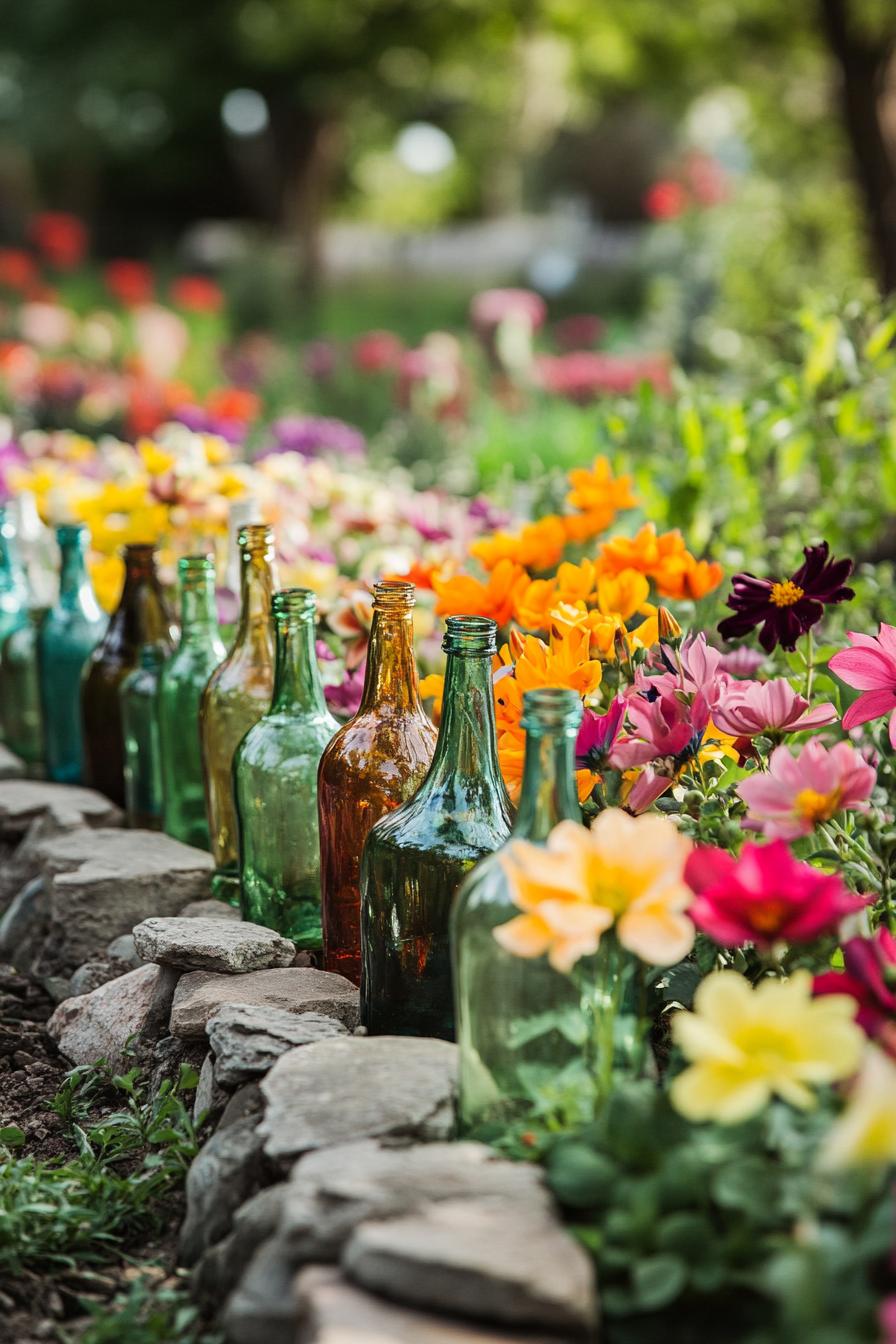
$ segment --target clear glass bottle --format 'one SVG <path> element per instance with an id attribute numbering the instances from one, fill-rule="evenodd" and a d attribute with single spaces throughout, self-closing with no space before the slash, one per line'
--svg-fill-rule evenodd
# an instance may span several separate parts
<path id="1" fill-rule="evenodd" d="M 166 833 L 185 843 L 208 850 L 210 845 L 203 775 L 199 723 L 200 700 L 211 675 L 227 654 L 218 630 L 215 595 L 215 565 L 210 556 L 185 556 L 178 561 L 180 596 L 181 635 L 178 647 L 161 669 L 158 706 L 163 802 L 163 826 Z"/>
<path id="2" fill-rule="evenodd" d="M 268 525 L 255 524 L 239 529 L 241 616 L 233 649 L 211 675 L 201 700 L 199 720 L 207 813 L 212 851 L 217 871 L 212 883 L 215 894 L 235 905 L 239 904 L 238 835 L 233 786 L 233 757 L 239 742 L 270 706 L 273 687 L 274 648 L 271 618 L 271 598 L 277 585 L 273 533 Z"/>
<path id="3" fill-rule="evenodd" d="M 272 605 L 276 642 L 274 691 L 270 709 L 245 735 L 234 756 L 234 775 L 239 832 L 241 904 L 244 918 L 277 930 L 301 948 L 318 949 L 321 945 L 320 855 L 317 798 L 317 775 L 322 753 L 340 726 L 327 709 L 315 652 L 316 602 L 313 592 L 298 587 L 275 594 Z"/>
<path id="4" fill-rule="evenodd" d="M 362 700 L 357 715 L 337 733 L 323 754 L 317 782 L 321 846 L 322 918 L 324 969 L 342 974 L 358 985 L 361 978 L 360 867 L 363 845 L 373 824 L 415 794 L 431 763 L 437 734 L 420 701 L 413 635 L 414 585 L 402 580 L 386 581 L 375 584 L 372 623 Z"/>
<path id="5" fill-rule="evenodd" d="M 498 763 L 492 670 L 497 630 L 495 622 L 479 616 L 448 617 L 443 645 L 447 658 L 442 717 L 434 756 L 429 772 L 415 797 L 371 829 L 362 860 L 361 938 L 362 946 L 361 1020 L 370 1033 L 431 1036 L 454 1039 L 454 1012 L 449 945 L 449 919 L 458 886 L 475 863 L 501 846 L 510 834 L 512 812 Z"/>
<path id="6" fill-rule="evenodd" d="M 147 644 L 159 644 L 165 653 L 170 652 L 176 632 L 156 570 L 154 544 L 143 543 L 126 546 L 124 550 L 125 578 L 121 598 L 102 639 L 87 662 L 81 687 L 81 702 L 86 781 L 120 806 L 125 807 L 124 774 L 124 747 L 119 693 L 122 680 L 137 666 L 139 648 Z"/>
<path id="7" fill-rule="evenodd" d="M 38 634 L 38 675 L 44 732 L 45 765 L 48 778 L 55 781 L 76 784 L 82 782 L 84 773 L 80 703 L 80 685 L 85 664 L 106 630 L 107 619 L 99 605 L 87 572 L 85 556 L 90 534 L 83 525 L 67 525 L 59 527 L 56 534 L 60 555 L 60 576 L 58 597 L 41 622 Z"/>
<path id="8" fill-rule="evenodd" d="M 162 786 L 158 712 L 159 681 L 165 652 L 159 645 L 147 644 L 139 649 L 137 667 L 125 677 L 120 686 L 121 713 L 124 738 L 124 765 L 126 812 L 128 824 L 132 827 L 146 829 L 160 829 L 162 816 Z"/>
<path id="9" fill-rule="evenodd" d="M 511 899 L 499 851 L 476 866 L 460 887 L 450 920 L 459 1063 L 458 1123 L 463 1132 L 486 1136 L 531 1113 L 539 1081 L 550 1088 L 560 1076 L 564 1065 L 582 1059 L 580 994 L 573 980 L 552 969 L 546 957 L 522 958 L 505 951 L 493 936 L 493 929 L 521 913 Z M 542 844 L 561 820 L 582 821 L 575 780 L 575 743 L 582 716 L 581 700 L 574 690 L 545 687 L 525 693 L 522 724 L 526 731 L 525 762 L 520 802 L 511 837 Z"/>
<path id="10" fill-rule="evenodd" d="M 3 738 L 10 750 L 29 766 L 37 766 L 43 760 L 43 738 L 37 660 L 37 645 L 38 629 L 44 613 L 33 609 L 26 612 L 23 620 L 7 637 L 0 650 L 0 710 L 2 714 Z"/>

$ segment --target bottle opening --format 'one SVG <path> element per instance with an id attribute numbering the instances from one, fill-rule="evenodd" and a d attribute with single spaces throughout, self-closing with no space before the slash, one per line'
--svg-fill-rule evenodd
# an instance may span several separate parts
<path id="1" fill-rule="evenodd" d="M 59 547 L 66 547 L 75 545 L 86 546 L 89 539 L 89 531 L 84 524 L 77 523 L 60 525 L 56 530 L 56 537 Z"/>
<path id="2" fill-rule="evenodd" d="M 583 707 L 579 695 L 571 689 L 555 687 L 547 687 L 526 691 L 523 696 L 523 712 L 520 725 L 528 732 L 536 732 L 553 729 L 577 729 L 583 717 Z"/>
<path id="3" fill-rule="evenodd" d="M 395 612 L 409 611 L 414 607 L 416 600 L 416 590 L 413 584 L 405 580 L 395 580 L 390 579 L 378 581 L 374 585 L 373 591 L 374 597 L 374 611 Z"/>
<path id="4" fill-rule="evenodd" d="M 474 616 L 462 615 L 448 617 L 446 621 L 446 631 L 442 646 L 444 653 L 470 656 L 493 656 L 497 651 L 497 623 L 489 618 Z"/>
<path id="5" fill-rule="evenodd" d="M 296 587 L 279 591 L 274 594 L 272 601 L 272 610 L 274 617 L 282 619 L 298 616 L 314 616 L 316 612 L 316 596 L 312 590 Z"/>
<path id="6" fill-rule="evenodd" d="M 274 540 L 272 528 L 268 524 L 257 523 L 247 525 L 240 528 L 237 535 L 237 542 L 242 551 L 251 555 L 256 555 L 273 551 Z"/>

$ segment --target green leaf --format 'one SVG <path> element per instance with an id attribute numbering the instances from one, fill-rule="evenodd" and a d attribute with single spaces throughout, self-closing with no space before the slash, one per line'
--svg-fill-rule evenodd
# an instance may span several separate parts
<path id="1" fill-rule="evenodd" d="M 16 1148 L 24 1145 L 26 1138 L 25 1132 L 20 1127 L 11 1125 L 0 1128 L 0 1144 L 9 1148 Z"/>
<path id="2" fill-rule="evenodd" d="M 633 1286 L 637 1305 L 643 1310 L 655 1310 L 668 1305 L 680 1295 L 687 1281 L 687 1269 L 684 1261 L 674 1254 L 659 1254 L 641 1259 L 634 1267 L 632 1273 Z"/>
<path id="3" fill-rule="evenodd" d="M 583 1143 L 569 1142 L 558 1145 L 551 1154 L 548 1164 L 548 1178 L 552 1189 L 561 1202 L 575 1208 L 582 1208 L 603 1204 L 612 1193 L 619 1174 L 615 1165 L 608 1157 Z"/>

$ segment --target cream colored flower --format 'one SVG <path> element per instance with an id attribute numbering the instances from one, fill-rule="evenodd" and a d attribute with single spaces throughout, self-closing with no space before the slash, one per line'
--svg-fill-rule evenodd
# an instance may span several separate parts
<path id="1" fill-rule="evenodd" d="M 819 1155 L 819 1166 L 823 1169 L 837 1169 L 868 1165 L 886 1165 L 896 1162 L 896 1062 L 877 1048 L 869 1045 L 866 1049 L 860 1070 L 844 1110 L 831 1129 Z"/>

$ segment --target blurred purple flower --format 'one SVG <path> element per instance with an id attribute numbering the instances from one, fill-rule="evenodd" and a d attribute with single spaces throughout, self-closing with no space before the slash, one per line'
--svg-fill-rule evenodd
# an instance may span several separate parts
<path id="1" fill-rule="evenodd" d="M 172 417 L 175 422 L 182 424 L 195 433 L 206 433 L 215 435 L 234 445 L 241 444 L 245 439 L 247 427 L 243 421 L 213 415 L 204 408 L 196 405 L 186 405 L 177 408 Z"/>
<path id="2" fill-rule="evenodd" d="M 362 664 L 347 673 L 342 683 L 337 686 L 325 686 L 325 697 L 330 708 L 341 717 L 348 718 L 354 715 L 359 709 L 363 691 L 365 675 L 365 668 Z"/>
<path id="3" fill-rule="evenodd" d="M 511 521 L 512 516 L 508 511 L 498 508 L 486 496 L 478 496 L 468 503 L 468 516 L 481 525 L 484 531 L 494 531 L 506 528 Z"/>
<path id="4" fill-rule="evenodd" d="M 724 654 L 719 663 L 719 668 L 735 677 L 752 679 L 766 660 L 765 655 L 744 644 Z"/>
<path id="5" fill-rule="evenodd" d="M 24 454 L 15 441 L 10 440 L 0 448 L 0 504 L 7 501 L 13 496 L 8 477 L 15 468 L 22 466 L 27 462 Z"/>
<path id="6" fill-rule="evenodd" d="M 274 421 L 271 427 L 275 443 L 258 454 L 259 458 L 279 452 L 293 451 L 311 459 L 322 453 L 330 452 L 346 457 L 357 458 L 364 457 L 366 450 L 365 436 L 356 428 L 336 418 L 309 416 L 286 416 Z"/>
<path id="7" fill-rule="evenodd" d="M 316 655 L 319 661 L 324 662 L 331 662 L 336 660 L 336 655 L 326 642 L 319 638 L 315 643 Z"/>
<path id="8" fill-rule="evenodd" d="M 302 351 L 302 368 L 311 379 L 323 381 L 331 377 L 335 370 L 338 356 L 337 348 L 333 343 L 325 340 L 320 339 L 309 342 Z"/>

